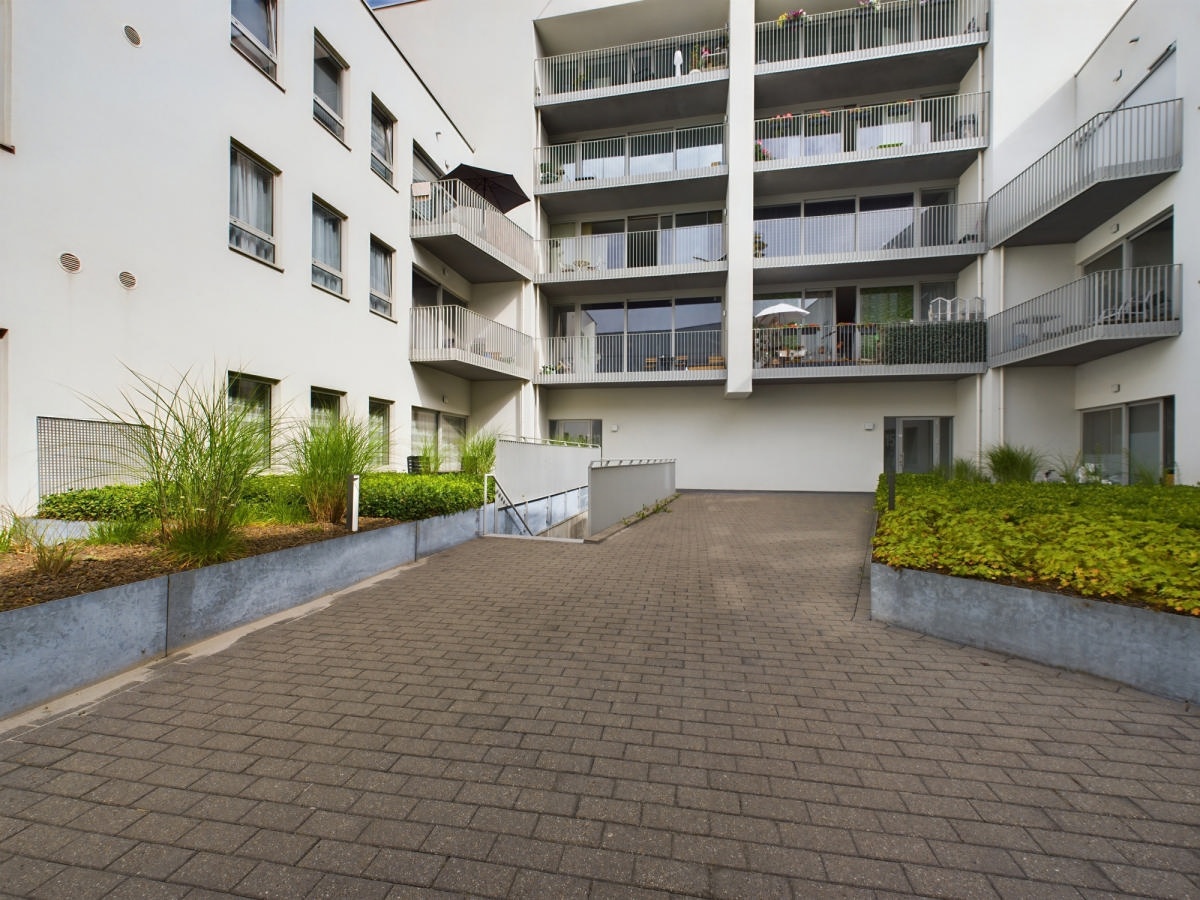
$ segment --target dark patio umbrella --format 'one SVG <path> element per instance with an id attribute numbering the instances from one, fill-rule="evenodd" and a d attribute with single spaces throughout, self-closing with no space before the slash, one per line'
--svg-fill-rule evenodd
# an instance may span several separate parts
<path id="1" fill-rule="evenodd" d="M 449 179 L 458 179 L 476 192 L 502 212 L 506 212 L 526 202 L 530 199 L 521 189 L 513 175 L 485 169 L 469 164 L 460 164 L 445 177 Z"/>

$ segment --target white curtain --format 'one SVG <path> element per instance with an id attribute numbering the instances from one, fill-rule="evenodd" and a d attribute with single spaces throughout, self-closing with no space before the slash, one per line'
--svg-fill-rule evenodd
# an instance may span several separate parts
<path id="1" fill-rule="evenodd" d="M 312 273 L 314 282 L 333 291 L 341 292 L 342 280 L 336 273 L 341 273 L 341 251 L 340 218 L 314 202 L 312 222 L 312 248 L 314 264 Z"/>
<path id="2" fill-rule="evenodd" d="M 230 243 L 239 249 L 267 259 L 273 259 L 274 248 L 271 242 L 242 228 L 237 227 L 237 223 L 243 223 L 263 235 L 273 235 L 273 173 L 234 149 L 231 153 L 230 194 L 230 218 L 236 222 L 231 222 Z"/>
<path id="3" fill-rule="evenodd" d="M 273 0 L 232 0 L 232 14 L 263 46 L 274 51 L 275 45 L 275 28 L 273 10 Z"/>
<path id="4" fill-rule="evenodd" d="M 371 123 L 371 148 L 373 155 L 391 168 L 393 158 L 391 125 L 379 111 L 373 109 Z"/>
<path id="5" fill-rule="evenodd" d="M 390 299 L 392 295 L 392 277 L 391 252 L 373 240 L 370 246 L 370 290 L 381 297 Z"/>

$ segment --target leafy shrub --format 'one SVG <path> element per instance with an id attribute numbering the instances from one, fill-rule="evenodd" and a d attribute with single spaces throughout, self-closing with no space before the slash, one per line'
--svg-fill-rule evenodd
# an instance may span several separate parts
<path id="1" fill-rule="evenodd" d="M 879 326 L 879 352 L 881 362 L 888 364 L 926 364 L 978 363 L 986 360 L 986 322 L 981 320 L 968 320 L 932 323 L 916 326 L 905 324 L 883 324 Z"/>
<path id="2" fill-rule="evenodd" d="M 409 521 L 451 514 L 482 506 L 482 479 L 458 474 L 430 475 L 409 475 L 397 473 L 376 473 L 363 476 L 360 483 L 360 514 L 369 517 L 383 517 Z"/>
<path id="3" fill-rule="evenodd" d="M 303 426 L 290 448 L 289 460 L 296 482 L 313 519 L 319 522 L 340 523 L 346 514 L 347 480 L 350 475 L 367 473 L 375 469 L 379 449 L 366 423 L 346 417 L 340 417 L 327 423 Z"/>
<path id="4" fill-rule="evenodd" d="M 1000 444 L 989 447 L 985 453 L 989 472 L 997 483 L 1022 482 L 1032 482 L 1042 465 L 1043 459 L 1042 454 L 1032 448 L 1017 445 Z"/>
<path id="5" fill-rule="evenodd" d="M 953 575 L 1068 590 L 1090 597 L 1125 599 L 1185 612 L 1200 611 L 1200 489 L 1109 485 L 1033 484 L 980 484 L 941 481 L 935 477 L 899 475 L 895 511 L 886 511 L 886 485 L 882 479 L 875 498 L 881 515 L 874 541 L 874 559 L 889 565 L 939 571 Z"/>
<path id="6" fill-rule="evenodd" d="M 119 484 L 101 488 L 73 490 L 44 497 L 39 504 L 40 517 L 79 521 L 130 520 L 147 520 L 153 518 L 155 511 L 154 491 L 149 484 L 131 485 Z"/>

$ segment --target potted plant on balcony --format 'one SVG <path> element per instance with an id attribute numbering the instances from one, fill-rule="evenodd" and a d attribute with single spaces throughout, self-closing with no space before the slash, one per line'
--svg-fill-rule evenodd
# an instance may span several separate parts
<path id="1" fill-rule="evenodd" d="M 764 257 L 764 252 L 768 245 L 766 243 L 763 239 L 762 233 L 754 233 L 753 250 L 754 257 L 759 258 Z"/>
<path id="2" fill-rule="evenodd" d="M 776 19 L 778 27 L 782 28 L 787 27 L 800 27 L 804 25 L 808 15 L 804 9 L 800 8 L 792 11 L 785 11 Z"/>

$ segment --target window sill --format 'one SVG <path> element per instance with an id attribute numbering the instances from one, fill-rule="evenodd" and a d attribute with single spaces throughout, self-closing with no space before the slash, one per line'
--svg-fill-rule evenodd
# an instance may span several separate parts
<path id="1" fill-rule="evenodd" d="M 10 144 L 0 143 L 0 150 L 15 155 L 15 146 Z"/>
<path id="2" fill-rule="evenodd" d="M 370 170 L 382 181 L 396 193 L 400 193 L 399 189 L 392 180 L 389 180 L 382 175 L 373 168 Z"/>
<path id="3" fill-rule="evenodd" d="M 350 297 L 332 290 L 316 283 L 312 281 L 311 285 L 313 288 L 337 298 L 348 304 L 350 301 Z"/>
<path id="4" fill-rule="evenodd" d="M 256 255 L 240 249 L 232 245 L 227 245 L 230 251 L 240 256 L 256 262 L 262 265 L 278 272 L 283 273 L 284 269 L 276 263 L 264 259 Z"/>
<path id="5" fill-rule="evenodd" d="M 251 65 L 253 69 L 257 72 L 282 93 L 286 93 L 286 89 L 282 85 L 277 79 L 266 71 L 250 56 L 244 52 L 232 42 L 230 46 L 234 51 Z"/>
<path id="6" fill-rule="evenodd" d="M 385 320 L 393 324 L 398 324 L 398 320 L 386 314 L 375 309 L 369 308 L 369 312 L 373 315 Z"/>
<path id="7" fill-rule="evenodd" d="M 348 151 L 352 151 L 352 149 L 343 138 L 338 136 L 335 132 L 330 129 L 327 125 L 314 115 L 312 120 L 317 124 Z"/>

